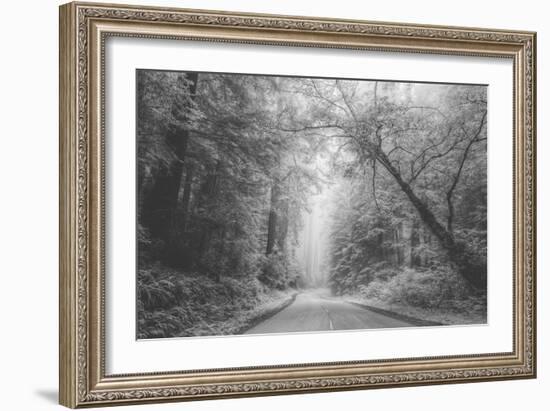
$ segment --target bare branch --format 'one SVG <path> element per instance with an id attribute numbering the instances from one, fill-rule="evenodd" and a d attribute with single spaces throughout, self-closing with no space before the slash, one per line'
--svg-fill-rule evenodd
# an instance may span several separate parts
<path id="1" fill-rule="evenodd" d="M 347 98 L 340 84 L 339 80 L 336 80 L 336 87 L 340 93 L 341 96 L 343 100 L 351 115 L 356 123 L 358 122 L 357 117 L 353 108 Z"/>
<path id="2" fill-rule="evenodd" d="M 461 174 L 471 148 L 476 142 L 480 141 L 478 138 L 483 130 L 487 114 L 487 111 L 485 111 L 481 120 L 478 128 L 474 136 L 470 140 L 464 151 L 462 156 L 460 160 L 459 167 L 455 175 L 450 188 L 449 189 L 446 194 L 448 209 L 447 228 L 450 233 L 453 233 L 454 205 L 452 199 L 455 189 L 460 179 Z"/>
<path id="3" fill-rule="evenodd" d="M 318 98 L 341 110 L 345 113 L 347 114 L 347 110 L 342 106 L 336 103 L 335 101 L 331 100 L 323 95 L 316 85 L 314 80 L 312 80 L 311 83 L 314 89 L 317 94 Z"/>

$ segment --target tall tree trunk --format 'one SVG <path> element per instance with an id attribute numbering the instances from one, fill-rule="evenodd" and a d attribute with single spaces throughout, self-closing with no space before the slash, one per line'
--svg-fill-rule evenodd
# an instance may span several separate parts
<path id="1" fill-rule="evenodd" d="M 403 245 L 403 260 L 404 264 L 408 267 L 413 267 L 412 255 L 412 251 L 414 234 L 414 226 L 412 222 L 407 220 L 407 221 L 403 222 L 403 237 L 402 241 Z"/>
<path id="2" fill-rule="evenodd" d="M 175 192 L 176 188 L 174 174 L 180 171 L 180 167 L 174 163 L 169 166 L 163 167 L 154 178 L 154 183 L 146 198 L 143 201 L 143 220 L 148 226 L 150 231 L 153 236 L 167 240 L 172 223 L 173 211 L 177 203 L 177 197 L 175 197 Z"/>
<path id="3" fill-rule="evenodd" d="M 208 173 L 204 182 L 201 187 L 200 196 L 201 207 L 205 210 L 205 215 L 202 216 L 203 223 L 201 229 L 202 231 L 198 245 L 198 261 L 199 265 L 202 265 L 202 261 L 206 253 L 210 247 L 210 243 L 213 232 L 216 227 L 216 221 L 211 219 L 209 215 L 210 210 L 214 202 L 215 202 L 219 184 L 219 176 L 221 168 L 221 162 L 218 160 L 214 169 Z"/>
<path id="4" fill-rule="evenodd" d="M 190 164 L 186 168 L 186 174 L 184 183 L 182 203 L 182 213 L 181 230 L 184 234 L 187 229 L 187 224 L 189 216 L 189 206 L 191 195 L 193 176 L 194 178 L 194 166 Z"/>
<path id="5" fill-rule="evenodd" d="M 273 182 L 271 187 L 270 210 L 268 220 L 268 227 L 266 251 L 265 255 L 270 255 L 273 251 L 275 243 L 277 237 L 278 215 L 278 206 L 280 194 L 280 187 L 278 182 Z"/>
<path id="6" fill-rule="evenodd" d="M 414 192 L 410 185 L 402 178 L 400 173 L 391 163 L 384 153 L 377 151 L 377 159 L 382 165 L 394 178 L 402 190 L 409 199 L 419 214 L 422 220 L 438 240 L 441 246 L 446 250 L 450 260 L 456 265 L 461 275 L 465 279 L 474 287 L 479 289 L 487 287 L 487 278 L 486 265 L 479 261 L 467 251 L 465 245 L 457 242 L 454 237 L 438 220 L 428 207 Z"/>
<path id="7" fill-rule="evenodd" d="M 198 245 L 198 260 L 199 266 L 202 266 L 202 260 L 206 252 L 209 245 L 211 234 L 212 228 L 209 226 L 205 227 L 204 227 L 201 233 L 200 238 Z"/>
<path id="8" fill-rule="evenodd" d="M 151 234 L 167 241 L 168 248 L 172 248 L 170 245 L 178 234 L 173 232 L 177 226 L 175 218 L 182 176 L 184 168 L 184 163 L 187 150 L 189 135 L 188 131 L 181 127 L 168 127 L 166 138 L 168 143 L 173 149 L 176 158 L 167 166 L 163 167 L 159 173 L 155 177 L 153 186 L 148 196 L 144 201 L 144 209 L 148 210 L 148 215 L 143 218 L 148 224 Z M 191 96 L 195 96 L 198 79 L 198 73 L 187 73 L 185 76 L 191 83 L 189 87 L 189 92 Z M 185 113 L 179 115 L 185 116 Z"/>
<path id="9" fill-rule="evenodd" d="M 289 220 L 288 216 L 289 206 L 287 199 L 281 202 L 279 209 L 280 211 L 280 217 L 278 223 L 277 241 L 277 245 L 279 252 L 285 251 L 286 247 L 286 241 L 288 233 Z"/>
<path id="10" fill-rule="evenodd" d="M 168 134 L 168 142 L 173 148 L 177 158 L 174 162 L 174 167 L 172 175 L 173 181 L 171 185 L 172 190 L 171 197 L 173 207 L 174 209 L 177 205 L 181 183 L 181 179 L 183 174 L 185 161 L 189 139 L 189 133 L 187 129 L 179 126 L 172 129 L 171 133 Z M 196 91 L 198 79 L 198 73 L 187 73 L 181 78 L 191 82 L 189 89 L 189 93 L 193 99 L 196 94 Z M 175 116 L 185 122 L 188 114 L 186 112 L 182 113 L 177 112 L 178 108 L 174 108 L 176 112 Z"/>

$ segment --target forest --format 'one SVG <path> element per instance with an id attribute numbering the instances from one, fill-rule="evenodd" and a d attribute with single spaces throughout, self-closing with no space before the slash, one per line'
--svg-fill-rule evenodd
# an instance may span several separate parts
<path id="1" fill-rule="evenodd" d="M 136 70 L 137 183 L 137 338 L 155 338 L 244 333 L 253 323 L 290 304 L 304 290 L 322 289 L 326 299 L 343 299 L 443 324 L 486 323 L 487 279 L 487 92 L 485 85 L 441 84 L 152 70 Z"/>

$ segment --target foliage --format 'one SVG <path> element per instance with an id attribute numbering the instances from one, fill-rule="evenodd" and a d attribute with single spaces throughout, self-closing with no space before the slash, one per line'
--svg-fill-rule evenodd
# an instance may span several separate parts
<path id="1" fill-rule="evenodd" d="M 413 269 L 409 268 L 393 273 L 388 280 L 378 279 L 371 282 L 367 285 L 360 285 L 357 292 L 353 294 L 360 302 L 397 312 L 414 317 L 449 324 L 484 323 L 487 319 L 487 304 L 486 295 L 482 293 L 472 293 L 468 285 L 457 273 L 447 266 L 430 269 Z"/>
<path id="2" fill-rule="evenodd" d="M 374 298 L 392 303 L 404 303 L 413 306 L 428 308 L 438 308 L 444 303 L 464 298 L 468 293 L 464 281 L 461 281 L 460 277 L 447 268 L 441 268 L 430 270 L 418 270 L 407 268 L 394 275 L 387 281 L 376 280 L 366 287 L 361 288 L 361 294 L 370 299 Z"/>
<path id="3" fill-rule="evenodd" d="M 486 199 L 485 92 L 483 88 L 467 88 L 423 86 L 404 87 L 398 83 L 374 84 L 374 90 L 360 90 L 356 84 L 341 82 L 332 89 L 316 87 L 321 96 L 335 95 L 334 89 L 341 90 L 342 97 L 335 101 L 340 105 L 333 109 L 333 121 L 346 114 L 350 117 L 345 133 L 354 135 L 348 145 L 338 147 L 332 169 L 339 174 L 332 202 L 331 273 L 329 284 L 335 294 L 366 292 L 371 296 L 383 297 L 384 302 L 398 300 L 410 305 L 428 307 L 436 301 L 459 298 L 441 290 L 454 287 L 457 275 L 467 282 L 462 286 L 482 296 L 485 292 L 487 236 Z M 344 99 L 352 91 L 356 95 L 362 92 L 366 99 Z"/>
<path id="4" fill-rule="evenodd" d="M 258 277 L 261 282 L 271 288 L 282 290 L 286 289 L 290 287 L 295 288 L 302 285 L 300 277 L 300 271 L 295 261 L 289 259 L 283 254 L 277 253 L 273 253 L 262 258 L 262 264 L 261 273 Z"/>
<path id="5" fill-rule="evenodd" d="M 324 193 L 328 218 L 320 223 L 327 227 L 329 248 L 328 285 L 336 295 L 353 294 L 420 307 L 435 308 L 448 302 L 486 295 L 487 224 L 486 86 L 427 84 L 162 71 L 138 70 L 137 80 L 138 196 L 138 332 L 145 336 L 195 335 L 213 327 L 219 332 L 230 317 L 259 305 L 265 296 L 308 286 L 297 254 L 304 225 L 303 216 L 311 210 L 312 197 Z"/>
<path id="6" fill-rule="evenodd" d="M 254 317 L 265 304 L 274 301 L 288 299 L 288 293 L 275 293 L 255 279 L 247 279 L 222 278 L 219 282 L 197 273 L 182 273 L 158 264 L 138 271 L 137 300 L 138 338 L 160 338 L 181 336 L 216 335 L 233 334 L 245 325 L 249 319 Z"/>

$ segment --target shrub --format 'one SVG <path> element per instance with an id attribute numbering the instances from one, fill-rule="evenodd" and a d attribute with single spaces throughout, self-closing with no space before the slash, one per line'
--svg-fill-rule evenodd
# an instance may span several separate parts
<path id="1" fill-rule="evenodd" d="M 422 308 L 438 308 L 445 305 L 453 305 L 455 301 L 465 299 L 468 294 L 467 286 L 461 278 L 449 267 L 444 267 L 422 270 L 417 270 L 410 268 L 404 268 L 401 272 L 391 275 L 386 282 L 383 276 L 365 286 L 360 286 L 359 293 L 368 299 L 374 299 L 389 303 L 400 303 Z"/>
<path id="2" fill-rule="evenodd" d="M 138 271 L 138 292 L 137 296 L 138 338 L 158 338 L 232 332 L 232 325 L 242 312 L 253 310 L 272 293 L 272 287 L 286 288 L 293 280 L 295 273 L 291 263 L 280 258 L 270 260 L 266 259 L 265 263 L 269 269 L 279 270 L 287 267 L 288 271 L 283 282 L 277 282 L 269 286 L 263 283 L 254 275 L 244 274 L 238 278 L 223 275 L 216 279 L 200 273 L 184 273 L 159 265 L 155 265 Z"/>
<path id="3" fill-rule="evenodd" d="M 263 257 L 262 261 L 260 274 L 258 278 L 261 282 L 270 288 L 281 290 L 291 287 L 296 288 L 299 282 L 300 272 L 296 262 L 284 253 L 274 252 L 268 256 Z"/>

